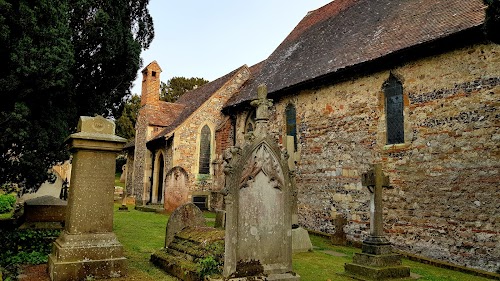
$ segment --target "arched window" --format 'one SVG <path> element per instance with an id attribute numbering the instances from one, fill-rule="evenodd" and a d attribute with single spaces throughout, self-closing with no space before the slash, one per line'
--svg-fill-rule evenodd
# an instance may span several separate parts
<path id="1" fill-rule="evenodd" d="M 296 110 L 294 104 L 290 104 L 286 107 L 285 111 L 286 121 L 286 135 L 288 136 L 292 136 L 293 138 L 294 152 L 298 151 L 297 150 L 297 140 L 296 119 Z"/>
<path id="2" fill-rule="evenodd" d="M 206 125 L 202 128 L 200 138 L 200 146 L 199 167 L 199 174 L 208 174 L 210 173 L 210 169 L 211 147 L 211 132 L 210 128 Z"/>
<path id="3" fill-rule="evenodd" d="M 254 131 L 255 127 L 256 111 L 254 110 L 248 114 L 245 124 L 245 133 L 249 133 L 253 131 Z"/>
<path id="4" fill-rule="evenodd" d="M 404 120 L 403 111 L 404 107 L 403 100 L 403 90 L 402 83 L 395 77 L 391 74 L 388 80 L 384 84 L 385 105 L 386 113 L 387 142 L 387 144 L 393 144 L 404 143 Z"/>

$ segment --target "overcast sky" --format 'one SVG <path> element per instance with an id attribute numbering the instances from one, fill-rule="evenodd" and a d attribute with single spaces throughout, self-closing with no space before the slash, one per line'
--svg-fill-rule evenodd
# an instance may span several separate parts
<path id="1" fill-rule="evenodd" d="M 149 49 L 142 52 L 143 65 L 141 69 L 155 59 L 162 69 L 161 80 L 165 82 L 174 76 L 195 77 L 201 77 L 211 81 L 220 77 L 245 64 L 250 66 L 267 58 L 309 11 L 314 10 L 332 1 L 329 0 L 253 0 L 249 1 L 233 0 L 199 1 L 189 0 L 176 1 L 164 0 L 150 0 L 149 10 L 154 21 L 155 37 Z M 141 76 L 139 71 L 132 93 L 141 94 Z"/>

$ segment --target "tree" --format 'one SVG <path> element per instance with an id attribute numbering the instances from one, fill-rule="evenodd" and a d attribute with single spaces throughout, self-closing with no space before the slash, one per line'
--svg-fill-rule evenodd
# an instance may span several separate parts
<path id="1" fill-rule="evenodd" d="M 116 114 L 128 93 L 140 64 L 140 50 L 148 47 L 154 35 L 152 21 L 147 9 L 148 0 L 133 1 L 47 0 L 32 1 L 28 0 L 0 0 L 0 85 L 0 186 L 6 183 L 17 183 L 25 190 L 34 190 L 50 176 L 47 172 L 50 167 L 68 157 L 62 141 L 75 129 L 79 116 L 101 114 L 105 116 Z"/>
<path id="2" fill-rule="evenodd" d="M 209 81 L 202 78 L 194 77 L 190 78 L 180 77 L 173 77 L 165 83 L 162 81 L 160 86 L 161 90 L 160 99 L 164 101 L 171 102 L 175 102 L 180 96 L 186 92 L 194 89 L 209 82 Z"/>
<path id="3" fill-rule="evenodd" d="M 78 115 L 92 115 L 96 113 L 107 115 L 116 115 L 124 96 L 131 94 L 130 89 L 133 81 L 140 66 L 140 58 L 141 48 L 147 49 L 154 35 L 153 24 L 147 8 L 149 0 L 132 1 L 124 0 L 107 1 L 87 0 L 68 0 L 72 9 L 70 16 L 70 25 L 72 32 L 73 44 L 76 64 L 73 64 L 75 101 L 77 105 Z"/>
<path id="4" fill-rule="evenodd" d="M 136 95 L 132 95 L 127 101 L 124 106 L 121 116 L 117 119 L 116 124 L 116 134 L 131 141 L 130 140 L 134 139 L 135 135 L 135 126 L 137 119 L 138 112 L 140 107 L 140 97 Z"/>
<path id="5" fill-rule="evenodd" d="M 70 121 L 74 120 L 70 103 L 71 93 L 67 91 L 71 86 L 72 75 L 69 70 L 74 61 L 73 51 L 71 47 L 71 33 L 68 26 L 67 2 L 47 0 L 37 1 L 0 1 L 0 55 L 2 68 L 0 70 L 0 133 L 0 185 L 7 183 L 18 183 L 29 188 L 34 187 L 48 178 L 47 170 L 57 161 L 68 157 L 61 144 L 69 131 Z"/>
<path id="6" fill-rule="evenodd" d="M 486 13 L 485 17 L 484 30 L 488 39 L 495 43 L 500 44 L 500 0 L 483 0 L 486 5 L 488 6 L 485 12 Z"/>

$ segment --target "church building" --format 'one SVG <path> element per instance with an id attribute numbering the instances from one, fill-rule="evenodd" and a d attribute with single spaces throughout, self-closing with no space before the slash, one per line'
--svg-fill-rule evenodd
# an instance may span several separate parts
<path id="1" fill-rule="evenodd" d="M 500 267 L 500 190 L 500 45 L 486 41 L 482 28 L 485 18 L 485 7 L 482 0 L 336 0 L 318 9 L 309 12 L 266 60 L 252 67 L 244 66 L 208 84 L 187 93 L 173 105 L 149 100 L 147 82 L 159 78 L 160 69 L 155 62 L 144 69 L 143 97 L 145 104 L 140 113 L 133 157 L 128 157 L 134 168 L 129 174 L 133 184 L 127 187 L 136 197 L 136 204 L 163 203 L 168 211 L 181 203 L 205 197 L 209 208 L 224 206 L 217 192 L 224 184 L 220 158 L 224 149 L 232 145 L 242 145 L 246 136 L 255 128 L 255 113 L 249 103 L 256 98 L 257 86 L 264 83 L 274 104 L 269 122 L 269 131 L 290 157 L 288 166 L 294 170 L 298 192 L 298 223 L 305 228 L 330 234 L 337 232 L 335 222 L 341 218 L 346 220 L 343 230 L 351 241 L 362 241 L 369 233 L 370 192 L 361 184 L 361 176 L 375 163 L 381 163 L 385 174 L 389 176 L 391 186 L 384 190 L 384 231 L 395 248 L 417 255 L 493 272 Z"/>

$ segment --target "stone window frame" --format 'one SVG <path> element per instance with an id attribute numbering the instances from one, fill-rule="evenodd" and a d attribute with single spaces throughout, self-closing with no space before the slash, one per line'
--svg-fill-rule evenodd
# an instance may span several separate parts
<path id="1" fill-rule="evenodd" d="M 203 180 L 212 175 L 213 173 L 212 161 L 213 161 L 215 153 L 215 126 L 209 122 L 205 122 L 199 126 L 197 134 L 196 158 L 195 163 L 194 171 L 196 172 L 197 176 L 198 179 Z M 209 173 L 207 174 L 200 173 L 200 168 L 201 146 L 201 135 L 202 131 L 205 126 L 207 126 L 210 130 L 210 148 L 209 169 Z"/>
<path id="2" fill-rule="evenodd" d="M 409 121 L 410 112 L 410 108 L 408 91 L 405 91 L 405 81 L 404 76 L 394 71 L 390 71 L 387 75 L 378 93 L 378 100 L 380 112 L 380 116 L 378 126 L 379 130 L 378 131 L 377 142 L 380 143 L 383 150 L 397 150 L 409 148 L 411 145 L 411 141 L 413 137 L 413 133 L 411 129 L 411 125 Z M 387 133 L 387 124 L 385 88 L 385 84 L 392 76 L 401 83 L 403 91 L 403 121 L 404 141 L 403 143 L 389 144 L 387 142 L 388 138 Z"/>
<path id="3" fill-rule="evenodd" d="M 248 112 L 245 120 L 244 129 L 244 134 L 246 134 L 255 130 L 256 120 L 256 111 L 257 110 L 253 109 Z M 252 126 L 252 131 L 248 130 L 249 126 Z"/>
<path id="4" fill-rule="evenodd" d="M 298 151 L 298 139 L 297 120 L 297 109 L 294 103 L 290 102 L 288 103 L 287 103 L 284 109 L 284 126 L 285 144 L 289 135 L 288 134 L 289 125 L 288 120 L 289 118 L 288 113 L 290 108 L 293 108 L 294 113 L 295 128 L 294 126 L 295 131 L 294 140 L 294 153 Z"/>
<path id="5" fill-rule="evenodd" d="M 152 193 L 152 198 L 149 199 L 153 203 L 163 203 L 165 198 L 164 194 L 163 193 L 161 202 L 157 202 L 158 192 L 158 187 L 161 179 L 163 183 L 163 187 L 162 192 L 165 193 L 165 184 L 164 182 L 166 174 L 166 160 L 167 160 L 165 156 L 166 154 L 163 150 L 160 150 L 156 151 L 155 156 L 153 168 L 153 176 Z M 163 168 L 162 179 L 157 178 L 159 173 L 158 169 L 160 162 L 160 157 L 162 157 L 163 161 Z"/>

